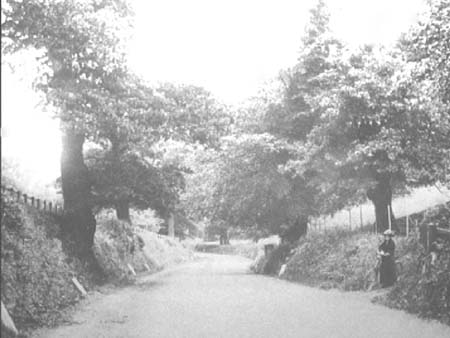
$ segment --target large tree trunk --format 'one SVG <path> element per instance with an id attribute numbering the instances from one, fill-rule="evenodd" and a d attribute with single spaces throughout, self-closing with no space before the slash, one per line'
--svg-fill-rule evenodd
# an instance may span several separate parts
<path id="1" fill-rule="evenodd" d="M 129 202 L 125 200 L 122 200 L 115 203 L 116 214 L 118 219 L 123 221 L 130 222 L 131 223 Z"/>
<path id="2" fill-rule="evenodd" d="M 390 212 L 391 224 L 391 229 L 396 232 L 398 232 L 398 230 L 394 215 L 392 209 L 392 191 L 390 183 L 390 174 L 376 174 L 376 186 L 368 190 L 367 194 L 368 198 L 372 201 L 375 209 L 376 223 L 376 228 L 378 233 L 382 233 L 389 228 L 389 214 Z"/>
<path id="3" fill-rule="evenodd" d="M 289 243 L 293 243 L 297 241 L 303 236 L 307 235 L 308 220 L 308 216 L 301 216 L 296 219 L 293 223 L 281 236 L 282 241 L 285 242 Z"/>
<path id="4" fill-rule="evenodd" d="M 91 186 L 88 174 L 88 170 L 84 162 L 83 155 L 83 150 L 84 136 L 71 129 L 67 129 L 63 131 L 62 143 L 61 172 L 62 189 L 64 201 L 65 215 L 65 229 L 66 233 L 70 234 L 71 238 L 75 243 L 79 254 L 85 256 L 89 254 L 93 244 L 96 227 L 96 223 L 92 208 Z"/>
<path id="5" fill-rule="evenodd" d="M 175 236 L 175 223 L 174 214 L 172 212 L 169 214 L 168 223 L 168 236 L 174 238 Z"/>
<path id="6" fill-rule="evenodd" d="M 219 233 L 219 244 L 222 245 L 228 245 L 229 243 L 229 241 L 228 228 L 224 227 L 221 227 Z"/>

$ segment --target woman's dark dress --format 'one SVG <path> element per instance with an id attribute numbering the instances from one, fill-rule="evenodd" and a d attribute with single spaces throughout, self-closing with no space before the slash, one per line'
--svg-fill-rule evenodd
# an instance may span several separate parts
<path id="1" fill-rule="evenodd" d="M 395 261 L 394 259 L 395 245 L 392 239 L 385 240 L 379 247 L 379 251 L 383 251 L 390 254 L 387 256 L 381 256 L 380 277 L 380 283 L 382 287 L 388 287 L 394 284 L 396 280 Z"/>

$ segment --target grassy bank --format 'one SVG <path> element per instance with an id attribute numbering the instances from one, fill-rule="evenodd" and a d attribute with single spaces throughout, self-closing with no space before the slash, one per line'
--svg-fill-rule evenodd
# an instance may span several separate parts
<path id="1" fill-rule="evenodd" d="M 283 263 L 287 264 L 281 278 L 325 289 L 335 288 L 347 291 L 366 291 L 380 287 L 374 271 L 377 262 L 376 253 L 381 238 L 377 235 L 335 230 L 327 233 L 312 233 L 301 239 L 298 246 L 292 250 L 285 246 L 279 246 L 266 258 L 261 254 L 253 265 L 253 270 L 258 273 L 273 274 L 277 275 Z M 450 325 L 450 243 L 443 247 L 435 264 L 431 265 L 430 256 L 425 254 L 417 236 L 413 235 L 407 238 L 395 238 L 398 279 L 396 284 L 375 301 L 394 308 L 405 310 L 423 317 L 437 319 Z"/>
<path id="2" fill-rule="evenodd" d="M 96 264 L 87 264 L 72 255 L 68 245 L 62 238 L 60 227 L 56 219 L 30 207 L 19 204 L 2 196 L 1 243 L 1 298 L 19 330 L 23 332 L 39 326 L 53 326 L 63 319 L 63 309 L 80 300 L 81 296 L 71 281 L 75 276 L 88 292 L 104 282 L 119 284 L 134 282 L 135 277 L 128 268 L 128 263 L 138 272 L 153 272 L 190 258 L 192 252 L 175 239 L 164 238 L 145 230 L 138 230 L 127 223 L 112 219 L 102 219 L 98 221 L 93 250 Z"/>
<path id="3" fill-rule="evenodd" d="M 59 232 L 59 226 L 54 219 L 38 212 L 33 209 L 2 198 L 1 241 L 1 298 L 19 328 L 24 329 L 35 326 L 44 325 L 54 325 L 61 317 L 60 310 L 65 307 L 76 302 L 80 299 L 80 293 L 73 287 L 71 279 L 75 277 L 89 290 L 94 286 L 96 278 L 81 261 L 68 255 L 63 248 L 63 242 L 58 238 Z"/>
<path id="4" fill-rule="evenodd" d="M 364 233 L 335 228 L 326 232 L 311 232 L 306 236 L 301 238 L 295 248 L 280 244 L 267 258 L 261 253 L 252 265 L 252 270 L 257 273 L 278 275 L 283 264 L 285 268 L 280 277 L 288 280 L 326 289 L 335 288 L 347 291 L 366 291 L 380 287 L 376 278 L 375 269 L 377 262 L 376 252 L 382 237 L 368 232 Z M 408 237 L 395 237 L 396 249 L 397 283 L 386 292 L 384 296 L 378 297 L 375 301 L 394 308 L 402 309 L 426 318 L 433 318 L 450 325 L 450 242 L 441 242 L 441 248 L 433 265 L 431 262 L 431 255 L 425 253 L 416 231 Z M 450 202 L 427 210 L 419 215 L 424 226 L 432 223 L 441 227 L 449 227 L 450 221 Z"/>
<path id="5" fill-rule="evenodd" d="M 367 290 L 375 285 L 376 280 L 374 271 L 377 261 L 376 253 L 380 242 L 380 236 L 372 234 L 361 234 L 338 230 L 326 233 L 313 233 L 302 239 L 287 263 L 286 269 L 283 278 L 325 288 L 338 288 L 344 290 Z M 397 261 L 402 262 L 410 247 L 409 242 L 413 239 L 396 238 L 396 253 Z"/>

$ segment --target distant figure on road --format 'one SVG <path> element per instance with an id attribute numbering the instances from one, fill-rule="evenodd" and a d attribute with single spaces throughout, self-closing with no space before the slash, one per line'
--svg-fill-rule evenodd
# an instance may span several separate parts
<path id="1" fill-rule="evenodd" d="M 380 283 L 383 288 L 388 287 L 394 284 L 396 280 L 395 261 L 394 255 L 395 249 L 395 244 L 392 238 L 394 234 L 392 230 L 386 230 L 384 233 L 384 240 L 378 249 L 378 253 L 381 257 L 380 274 Z"/>

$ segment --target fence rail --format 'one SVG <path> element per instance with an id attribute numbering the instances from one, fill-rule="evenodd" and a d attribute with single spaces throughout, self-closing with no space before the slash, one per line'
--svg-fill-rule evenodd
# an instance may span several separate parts
<path id="1" fill-rule="evenodd" d="M 446 238 L 446 239 L 450 239 L 450 229 L 442 228 L 437 227 L 436 230 L 438 238 L 439 237 Z"/>
<path id="2" fill-rule="evenodd" d="M 396 224 L 399 235 L 409 236 L 413 232 L 419 234 L 419 240 L 428 253 L 436 249 L 436 244 L 439 240 L 450 241 L 450 229 L 448 228 L 439 227 L 435 224 L 425 224 L 427 210 L 434 209 L 438 207 L 450 208 L 450 201 L 446 202 L 423 211 L 411 214 L 396 219 Z M 328 227 L 328 229 L 335 228 L 345 229 L 356 232 L 368 232 L 377 233 L 376 222 L 372 225 L 363 223 L 362 213 L 360 210 L 360 224 L 352 227 L 351 210 L 348 210 L 349 216 L 347 224 L 335 225 L 332 227 Z M 312 220 L 309 224 L 311 231 L 327 231 L 326 223 L 324 218 L 318 218 Z M 391 216 L 390 208 L 388 208 L 389 225 L 390 229 L 393 225 L 390 220 Z"/>
<path id="3" fill-rule="evenodd" d="M 62 205 L 56 202 L 38 198 L 34 196 L 25 193 L 19 190 L 14 189 L 14 188 L 1 185 L 1 189 L 2 195 L 7 196 L 13 199 L 18 202 L 23 203 L 30 206 L 34 208 L 56 216 L 60 216 L 64 215 L 64 209 Z"/>

